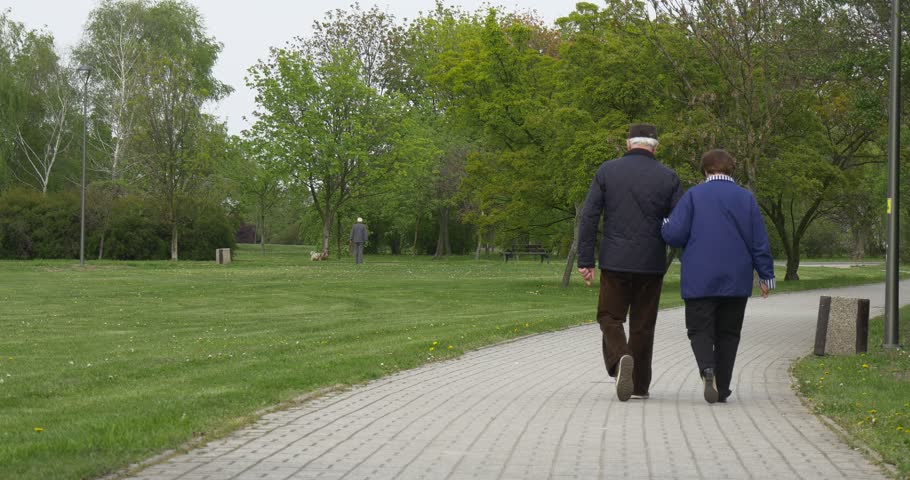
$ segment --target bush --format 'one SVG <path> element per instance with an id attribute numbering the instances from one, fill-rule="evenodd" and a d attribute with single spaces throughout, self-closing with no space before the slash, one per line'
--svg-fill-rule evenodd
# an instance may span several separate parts
<path id="1" fill-rule="evenodd" d="M 165 259 L 169 258 L 169 228 L 160 220 L 162 216 L 158 209 L 153 207 L 150 202 L 138 196 L 126 196 L 113 201 L 105 237 L 105 258 L 124 260 L 140 260 Z M 93 243 L 97 250 L 97 239 Z"/>
<path id="2" fill-rule="evenodd" d="M 45 194 L 16 188 L 0 196 L 0 258 L 12 259 L 55 258 L 78 258 L 80 229 L 80 198 L 77 191 Z M 169 259 L 170 230 L 156 201 L 136 194 L 112 198 L 105 226 L 88 224 L 86 251 L 88 257 L 97 254 L 103 227 L 105 240 L 104 257 L 108 259 L 129 260 Z M 181 202 L 179 238 L 179 258 L 193 260 L 213 260 L 216 248 L 237 248 L 232 234 L 239 222 L 229 217 L 219 204 L 199 200 Z"/>
<path id="3" fill-rule="evenodd" d="M 820 219 L 813 224 L 806 233 L 801 242 L 801 251 L 803 258 L 838 257 L 848 257 L 852 252 L 852 239 L 848 231 L 844 231 L 842 227 L 826 219 Z"/>
<path id="4" fill-rule="evenodd" d="M 236 243 L 233 233 L 240 224 L 234 225 L 230 220 L 221 206 L 213 203 L 201 201 L 189 201 L 182 204 L 181 219 L 178 236 L 179 244 L 179 258 L 191 260 L 215 260 L 215 250 L 219 248 L 227 248 L 236 249 Z"/>
<path id="5" fill-rule="evenodd" d="M 45 196 L 38 192 L 19 189 L 15 189 L 5 193 L 0 199 L 0 258 L 30 259 L 35 258 L 77 258 L 79 251 L 80 208 L 78 196 L 71 194 L 53 194 Z"/>

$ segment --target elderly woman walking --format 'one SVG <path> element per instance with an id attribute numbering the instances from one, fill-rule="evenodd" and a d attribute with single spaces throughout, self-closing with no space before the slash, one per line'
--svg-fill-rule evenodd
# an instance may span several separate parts
<path id="1" fill-rule="evenodd" d="M 775 285 L 773 266 L 766 229 L 757 203 L 752 193 L 736 184 L 731 176 L 735 167 L 735 160 L 725 150 L 708 151 L 701 159 L 701 169 L 706 177 L 705 182 L 690 189 L 685 193 L 662 228 L 662 236 L 668 245 L 684 249 L 681 259 L 681 295 L 685 302 L 686 326 L 691 345 L 704 385 L 704 398 L 708 403 L 725 402 L 731 394 L 730 384 L 747 302 L 752 293 L 753 270 L 759 273 L 761 294 L 764 298 Z"/>

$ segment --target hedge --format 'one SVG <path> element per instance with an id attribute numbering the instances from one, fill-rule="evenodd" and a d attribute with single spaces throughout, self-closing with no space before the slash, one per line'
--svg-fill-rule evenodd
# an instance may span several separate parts
<path id="1" fill-rule="evenodd" d="M 0 259 L 54 259 L 79 258 L 80 197 L 78 192 L 42 193 L 14 188 L 0 196 Z M 123 260 L 152 260 L 169 258 L 170 230 L 161 209 L 155 200 L 138 194 L 126 194 L 109 200 L 109 205 L 88 205 L 86 258 L 97 258 L 102 234 L 104 238 L 104 258 Z M 221 206 L 210 201 L 187 199 L 180 202 L 178 234 L 180 260 L 213 260 L 215 248 L 236 248 L 233 236 L 234 222 Z"/>

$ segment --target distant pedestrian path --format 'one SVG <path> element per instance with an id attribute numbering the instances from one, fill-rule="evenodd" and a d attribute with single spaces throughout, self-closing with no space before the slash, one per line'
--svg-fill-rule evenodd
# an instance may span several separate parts
<path id="1" fill-rule="evenodd" d="M 847 269 L 852 267 L 865 266 L 880 266 L 884 267 L 884 261 L 808 261 L 804 261 L 799 263 L 801 267 L 815 267 L 838 268 Z M 775 266 L 786 266 L 787 262 L 785 261 L 776 261 Z"/>
<path id="2" fill-rule="evenodd" d="M 792 360 L 809 352 L 813 344 L 819 294 L 871 298 L 873 316 L 882 312 L 883 284 L 772 296 L 769 300 L 753 299 L 749 302 L 730 403 L 706 405 L 686 335 L 681 308 L 660 312 L 650 399 L 620 403 L 615 397 L 613 385 L 603 370 L 599 328 L 594 324 L 536 336 L 466 354 L 462 358 L 401 373 L 352 390 L 269 415 L 256 424 L 221 440 L 142 471 L 138 479 L 461 479 L 726 478 L 785 479 L 884 478 L 879 469 L 843 443 L 803 407 L 791 389 L 788 369 Z M 910 292 L 910 282 L 903 282 L 901 291 Z"/>

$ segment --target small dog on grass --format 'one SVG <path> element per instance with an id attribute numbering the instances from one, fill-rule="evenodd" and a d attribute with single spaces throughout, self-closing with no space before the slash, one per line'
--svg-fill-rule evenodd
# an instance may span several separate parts
<path id="1" fill-rule="evenodd" d="M 311 261 L 315 261 L 328 260 L 329 255 L 327 253 L 311 251 Z"/>

